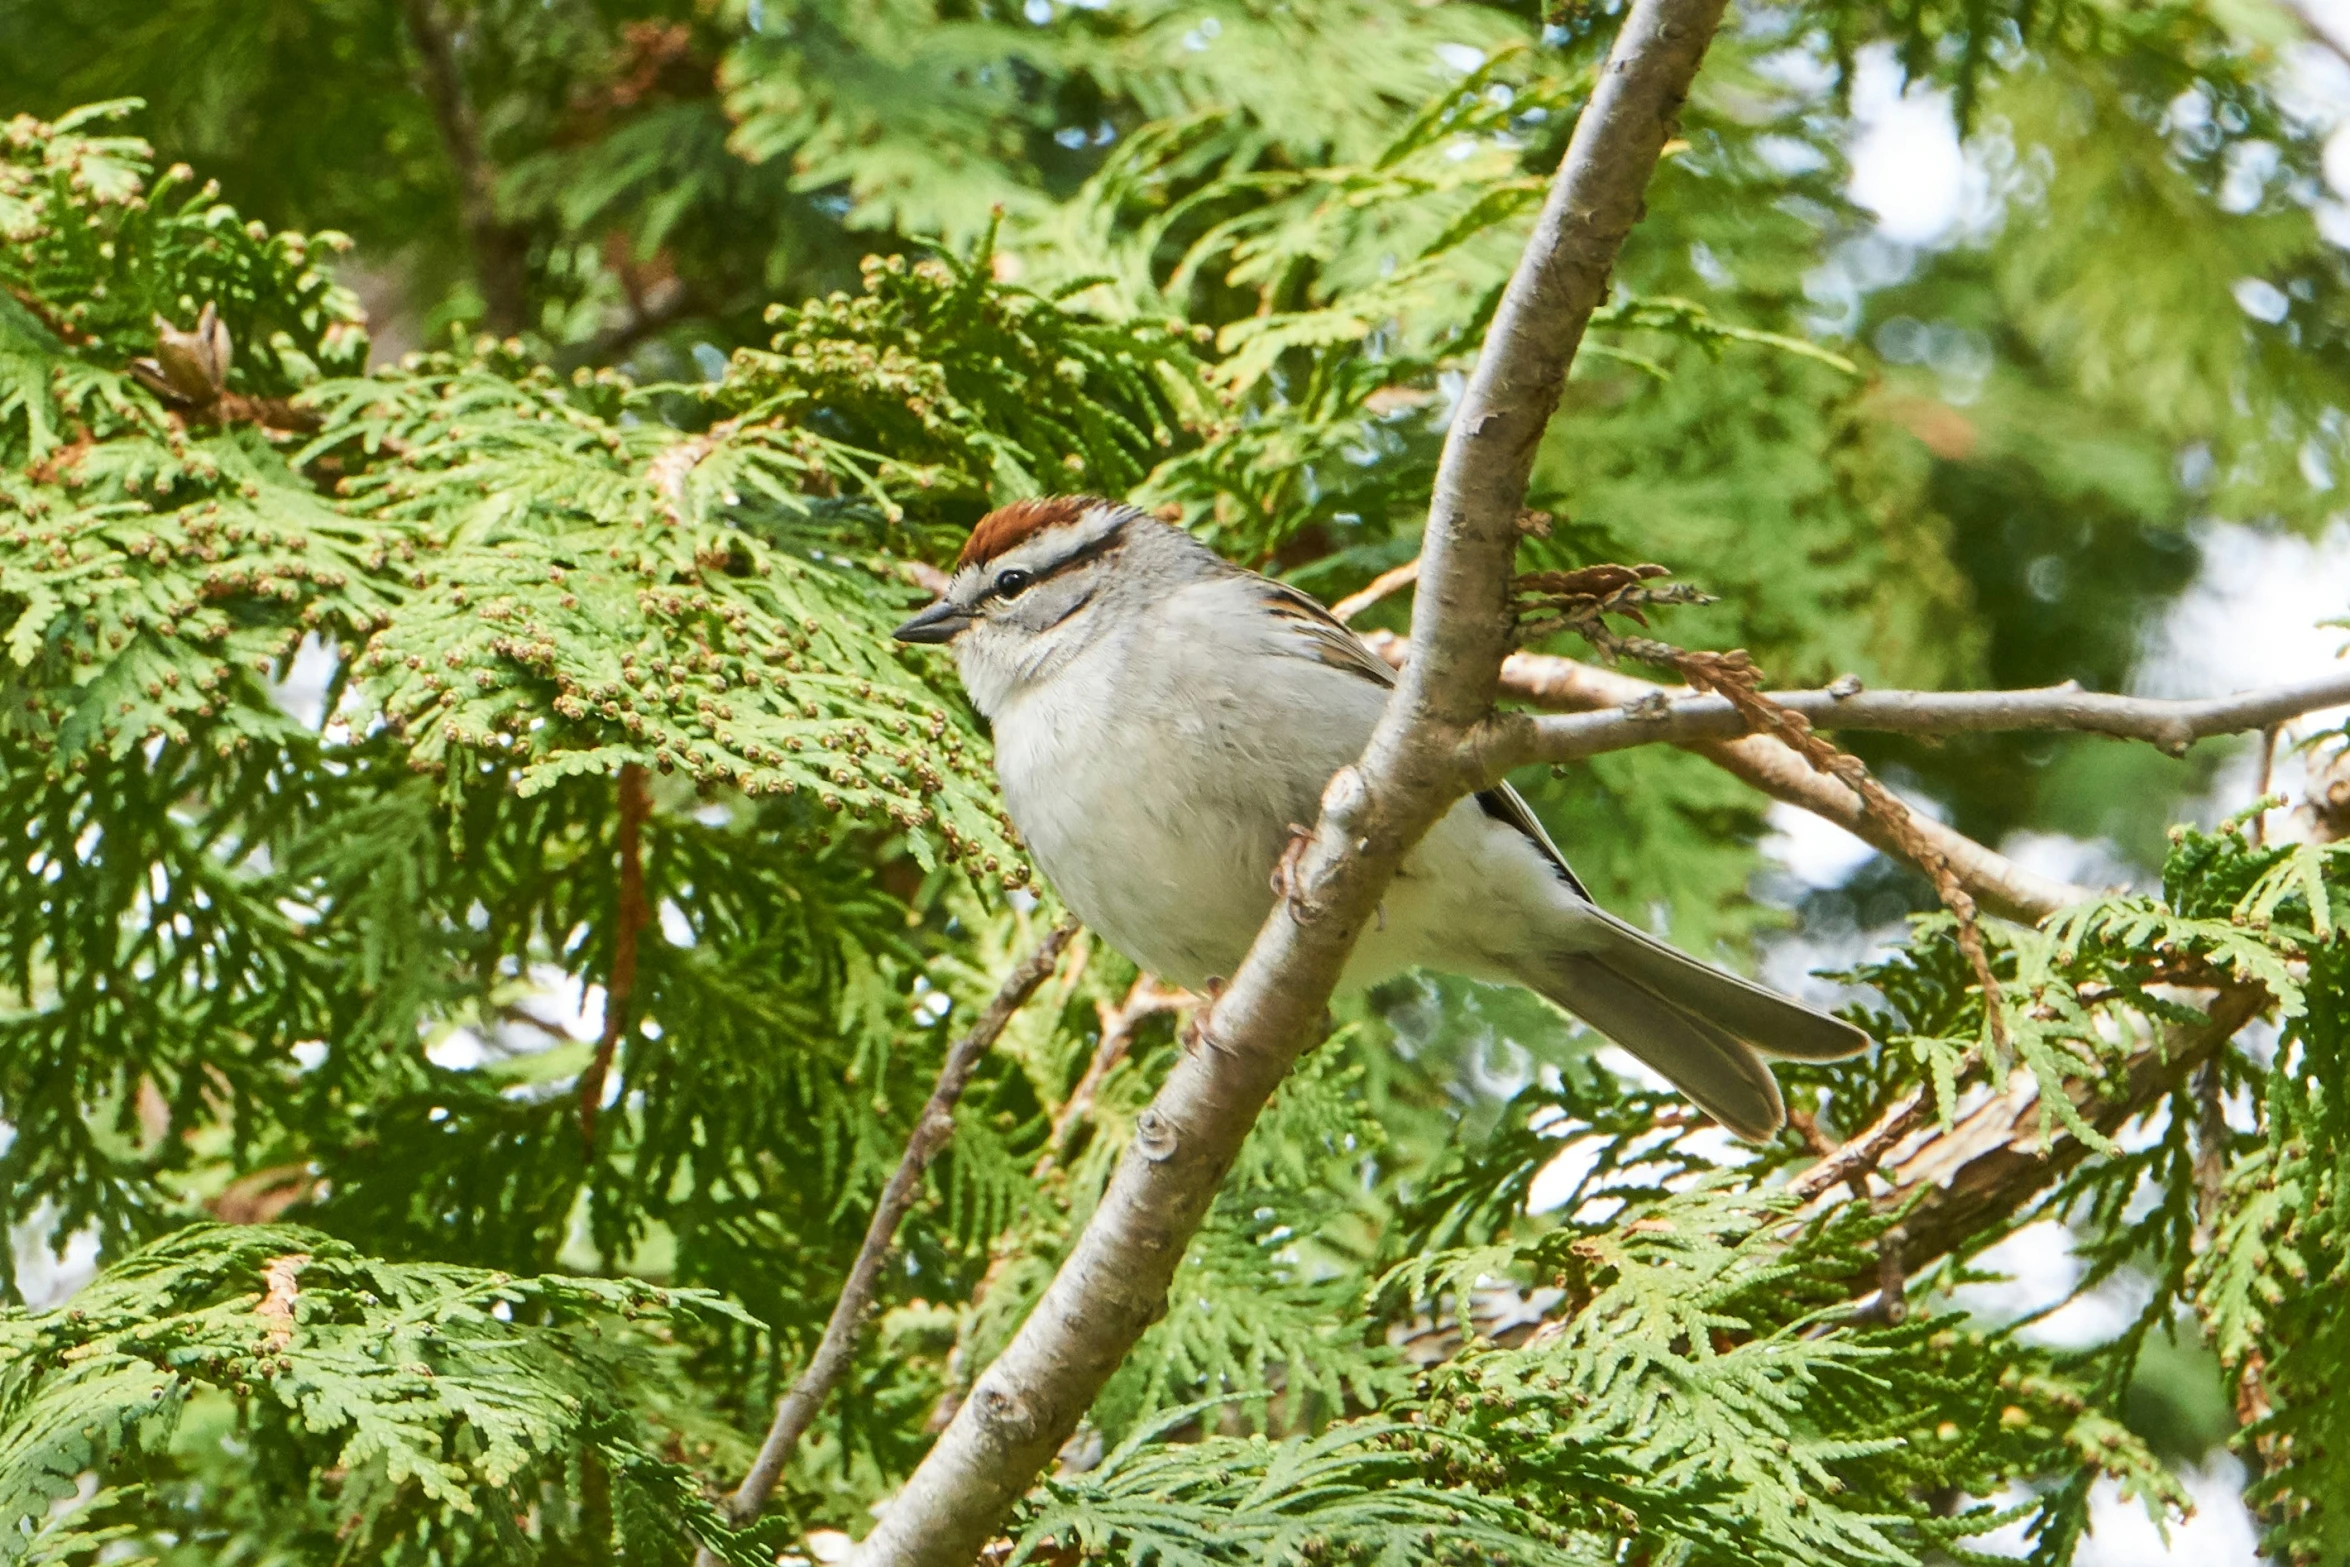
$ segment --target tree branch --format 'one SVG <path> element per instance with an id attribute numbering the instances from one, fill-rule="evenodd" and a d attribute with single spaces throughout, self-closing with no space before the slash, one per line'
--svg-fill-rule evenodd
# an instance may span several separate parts
<path id="1" fill-rule="evenodd" d="M 1331 606 L 1331 614 L 1342 624 L 1349 624 L 1365 610 L 1405 587 L 1417 583 L 1422 561 L 1416 556 L 1410 560 L 1380 574 L 1362 589 L 1338 601 Z"/>
<path id="2" fill-rule="evenodd" d="M 2029 690 L 1962 692 L 1882 691 L 1840 695 L 1830 689 L 1769 693 L 1770 700 L 1802 715 L 1818 728 L 1932 735 L 2030 731 L 2078 731 L 2148 741 L 2177 756 L 2199 739 L 2269 726 L 2308 712 L 2350 702 L 2350 668 L 2318 678 L 2224 697 L 2179 701 L 2085 692 L 2071 685 Z M 1533 718 L 1501 726 L 1489 754 L 1501 769 L 1531 763 L 1559 763 L 1640 745 L 1737 738 L 1749 733 L 1746 721 L 1729 701 L 1717 695 L 1666 697 L 1660 689 L 1657 700 L 1616 712 Z"/>
<path id="3" fill-rule="evenodd" d="M 1922 1088 L 1898 1103 L 1865 1132 L 1797 1176 L 1789 1190 L 1809 1200 L 1873 1171 L 1887 1186 L 1873 1201 L 1883 1211 L 1906 1210 L 1902 1222 L 1905 1260 L 1910 1270 L 1952 1251 L 2005 1216 L 2013 1215 L 2088 1155 L 2092 1146 L 2054 1122 L 2044 1143 L 2041 1133 L 2043 1116 L 2031 1074 L 2018 1070 L 2005 1088 L 1957 1116 L 1948 1130 L 1919 1124 L 1932 1116 L 1932 1092 Z M 2219 986 L 2203 1022 L 2162 1025 L 2157 1041 L 2131 1055 L 2117 1074 L 2073 1080 L 2066 1090 L 2087 1123 L 2109 1137 L 2177 1090 L 2273 1000 L 2265 988 L 2250 982 Z"/>
<path id="4" fill-rule="evenodd" d="M 1499 307 L 1447 438 L 1435 485 L 1413 625 L 1420 654 L 1404 673 L 1359 764 L 1339 771 L 1324 791 L 1320 823 L 1284 860 L 1283 893 L 1237 973 L 1201 1017 L 1058 1276 L 859 1550 L 860 1567 L 966 1567 L 1149 1325 L 1163 1315 L 1173 1273 L 1256 1116 L 1304 1047 L 1320 1035 L 1325 1006 L 1351 950 L 1406 852 L 1474 782 L 1483 756 L 1470 742 L 1490 712 L 1512 628 L 1509 590 L 1519 511 L 1534 455 L 1573 358 L 1724 5 L 1722 0 L 1634 0 Z"/>
<path id="5" fill-rule="evenodd" d="M 487 158 L 450 26 L 436 0 L 401 0 L 404 19 L 421 66 L 421 87 L 430 106 L 456 182 L 459 214 L 484 300 L 483 328 L 502 337 L 521 330 L 528 322 L 528 231 L 499 219 L 495 197 L 495 172 Z"/>
<path id="6" fill-rule="evenodd" d="M 605 995 L 603 1024 L 596 1052 L 581 1077 L 578 1092 L 578 1124 L 587 1157 L 593 1158 L 597 1121 L 607 1077 L 619 1043 L 628 1026 L 637 966 L 639 937 L 646 920 L 641 853 L 641 828 L 651 809 L 645 767 L 635 762 L 623 764 L 617 779 L 618 815 L 616 851 L 618 868 L 614 915 L 614 952 Z"/>
<path id="7" fill-rule="evenodd" d="M 1089 1119 L 1102 1082 L 1129 1055 L 1135 1032 L 1147 1017 L 1190 1007 L 1196 1001 L 1189 991 L 1162 986 L 1153 975 L 1138 974 L 1121 1004 L 1095 1003 L 1102 1033 L 1084 1074 L 1052 1115 L 1042 1151 L 1032 1165 L 1029 1178 L 1040 1185 L 1054 1175 L 1078 1128 Z M 971 1333 L 977 1324 L 979 1309 L 1000 1282 L 1017 1255 L 1009 1233 L 999 1238 L 988 1266 L 964 1305 L 966 1324 L 949 1356 L 947 1389 L 940 1396 L 924 1427 L 933 1434 L 946 1428 L 964 1399 Z"/>
<path id="8" fill-rule="evenodd" d="M 951 1046 L 898 1165 L 877 1203 L 853 1267 L 807 1366 L 778 1403 L 770 1429 L 745 1479 L 727 1500 L 727 1510 L 736 1528 L 749 1523 L 765 1507 L 796 1444 L 848 1367 L 898 1227 L 913 1204 L 928 1166 L 952 1136 L 954 1111 L 980 1060 L 988 1053 L 1010 1020 L 1052 973 L 1076 926 L 1064 921 L 1012 971 L 970 1029 Z M 697 1567 L 715 1567 L 719 1559 L 705 1547 L 697 1555 Z"/>
<path id="9" fill-rule="evenodd" d="M 1938 848 L 1916 830 L 1916 814 L 1875 776 L 1859 757 L 1826 739 L 1805 714 L 1764 692 L 1762 669 L 1745 650 L 1690 650 L 1647 636 L 1626 636 L 1608 627 L 1609 615 L 1624 615 L 1645 626 L 1640 605 L 1690 602 L 1698 596 L 1683 586 L 1645 587 L 1668 572 L 1661 565 L 1596 563 L 1579 569 L 1528 573 L 1515 582 L 1521 637 L 1538 624 L 1573 630 L 1612 663 L 1625 657 L 1674 670 L 1691 689 L 1721 698 L 1737 713 L 1743 733 L 1771 735 L 1796 752 L 1817 772 L 1844 784 L 1896 842 L 1900 855 L 1924 874 L 1955 921 L 1954 940 L 1973 970 L 1984 1004 L 1984 1023 L 1994 1049 L 2006 1046 L 2005 1009 L 2000 1003 L 2000 985 L 1980 929 L 1978 902 Z M 1831 688 L 1829 694 L 1844 698 L 1860 692 L 1858 678 L 1848 677 Z"/>
<path id="10" fill-rule="evenodd" d="M 1680 748 L 1707 759 L 1761 792 L 1819 815 L 1890 855 L 1904 852 L 1896 834 L 1843 782 L 1818 772 L 1800 754 L 1772 735 L 1750 735 L 1739 739 L 1678 742 Z M 1971 838 L 1913 811 L 1913 831 L 1940 851 L 1958 879 L 1987 909 L 2006 917 L 2030 924 L 2093 895 L 2091 889 L 2039 874 Z M 1502 667 L 1502 694 L 1543 707 L 1580 711 L 1651 705 L 1674 694 L 1673 688 L 1565 657 L 1521 652 L 1510 655 Z M 1389 664 L 1400 667 L 1409 656 L 1409 639 L 1375 631 L 1364 638 Z"/>

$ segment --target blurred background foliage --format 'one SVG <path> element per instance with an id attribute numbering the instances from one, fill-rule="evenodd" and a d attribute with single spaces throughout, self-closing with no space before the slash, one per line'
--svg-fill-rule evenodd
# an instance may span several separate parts
<path id="1" fill-rule="evenodd" d="M 91 1235 L 108 1261 L 196 1216 L 294 1220 L 404 1267 L 645 1277 L 690 1291 L 623 1335 L 627 1387 L 668 1378 L 672 1407 L 534 1413 L 523 1460 L 448 1480 L 555 1495 L 529 1549 L 661 1558 L 612 1506 L 693 1510 L 686 1473 L 738 1474 L 776 1387 L 815 1337 L 946 1038 L 1047 922 L 994 815 L 981 734 L 940 662 L 882 646 L 888 621 L 988 504 L 1055 488 L 1128 494 L 1331 601 L 1414 555 L 1446 411 L 1614 24 L 1614 9 L 1338 0 L 603 3 L 575 0 L 0 0 L 0 235 L 0 498 L 12 651 L 0 788 L 14 842 L 0 937 L 22 1005 L 0 1028 L 0 1179 L 24 1250 Z M 1753 651 L 1784 682 L 2127 686 L 2213 521 L 2315 536 L 2349 461 L 2350 309 L 2324 107 L 2294 85 L 2307 24 L 2270 6 L 1821 2 L 1732 13 L 1539 460 L 1532 566 L 1655 559 L 1720 598 L 1669 634 Z M 1369 1287 L 1404 1256 L 1524 1228 L 1531 1112 L 1636 1121 L 1567 1023 L 1523 997 L 1427 976 L 1371 997 L 1286 1096 L 1196 1255 L 1201 1308 L 1158 1333 L 1096 1412 L 1109 1446 L 1202 1395 L 1263 1392 L 1178 1434 L 1297 1431 L 1414 1396 L 1405 1302 Z M 1032 1300 L 1174 1044 L 1173 1021 L 1149 1016 L 1082 1127 L 1060 1116 L 1133 972 L 1082 941 L 966 1100 L 869 1354 L 786 1482 L 795 1524 L 853 1527 L 919 1454 L 926 1424 Z M 1658 750 L 1521 782 L 1604 901 L 1724 960 L 1929 909 L 1923 880 L 1883 860 L 1809 892 L 1772 873 L 1762 801 L 1692 756 Z M 1864 745 L 1871 764 L 1986 842 L 2059 834 L 2151 888 L 2180 819 L 2211 821 L 2224 744 L 2176 760 L 2107 743 L 2046 737 Z M 1999 1356 L 2080 1381 L 2045 1404 L 2128 1423 L 2102 1459 L 2063 1420 L 1971 1449 L 1971 1481 L 2042 1486 L 2047 1559 L 2069 1553 L 2095 1473 L 2136 1474 L 2133 1442 L 2190 1461 L 2233 1428 L 2216 1361 L 2189 1324 L 2072 1364 L 1975 1324 L 1982 1363 L 1903 1416 L 1931 1430 L 2000 1409 Z M 216 1469 L 233 1367 L 191 1396 L 181 1449 L 88 1514 L 175 1559 L 313 1559 L 341 1501 L 321 1479 L 280 1528 Z M 1970 200 L 1954 232 L 1905 245 L 1851 197 L 1855 80 L 1886 65 L 1950 99 L 1968 137 Z M 615 866 L 630 762 L 649 771 L 636 978 L 593 1135 L 577 1113 L 627 917 Z M 215 408 L 157 396 L 126 367 L 213 305 L 234 347 Z M 553 1344 L 613 1302 L 534 1282 L 511 1303 Z M 198 1321 L 224 1285 L 150 1261 L 143 1307 Z M 381 1537 L 467 1561 L 524 1548 L 492 1529 L 434 1539 L 399 1519 Z M 1789 1525 L 1784 1560 L 1899 1559 Z M 41 1474 L 74 1476 L 105 1443 L 68 1434 L 40 1449 Z M 1540 1479 L 1661 1508 L 1620 1472 Z M 348 1284 L 336 1321 L 366 1323 L 395 1290 Z M 464 1275 L 466 1332 L 483 1327 L 502 1282 Z M 1662 1537 L 1708 1561 L 1736 1542 L 1693 1525 Z M 277 1415 L 258 1440 L 333 1468 Z M 2144 1240 L 2107 1215 L 2111 1267 Z M 1402 595 L 1358 623 L 1401 628 Z"/>

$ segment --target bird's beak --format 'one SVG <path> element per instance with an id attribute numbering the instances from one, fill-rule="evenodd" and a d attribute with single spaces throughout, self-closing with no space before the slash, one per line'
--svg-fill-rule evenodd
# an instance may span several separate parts
<path id="1" fill-rule="evenodd" d="M 970 625 L 972 618 L 969 612 L 942 598 L 899 626 L 891 634 L 899 642 L 921 644 L 946 644 Z"/>

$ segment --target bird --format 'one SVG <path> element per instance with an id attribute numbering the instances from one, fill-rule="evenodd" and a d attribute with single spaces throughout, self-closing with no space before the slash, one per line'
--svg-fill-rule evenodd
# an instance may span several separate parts
<path id="1" fill-rule="evenodd" d="M 967 695 L 990 725 L 1003 804 L 1035 864 L 1068 908 L 1104 940 L 1162 981 L 1200 991 L 1234 973 L 1276 898 L 1275 876 L 1298 825 L 1315 821 L 1327 780 L 1360 757 L 1397 678 L 1387 664 L 1307 593 L 1229 562 L 1186 532 L 1131 505 L 1093 495 L 1015 500 L 975 524 L 940 597 L 894 629 L 896 641 L 950 650 Z M 1767 1142 L 1785 1123 L 1784 1102 L 1766 1057 L 1813 1061 L 1850 1057 L 1871 1045 L 1865 1031 L 1681 952 L 1600 907 L 1521 797 L 1505 783 L 1456 802 L 1404 859 L 1341 975 L 1341 989 L 1367 988 L 1415 966 L 1533 989 L 1639 1059 L 1738 1138 Z"/>

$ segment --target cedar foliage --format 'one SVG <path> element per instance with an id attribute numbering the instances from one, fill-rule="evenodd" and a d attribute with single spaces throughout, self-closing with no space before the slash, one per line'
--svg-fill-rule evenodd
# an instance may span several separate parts
<path id="1" fill-rule="evenodd" d="M 0 1312 L 0 1561 L 683 1562 L 698 1542 L 747 1564 L 866 1518 L 1050 1275 L 1177 1042 L 1158 1017 L 1072 1125 L 1061 1116 L 1132 969 L 1083 937 L 966 1094 L 851 1377 L 794 1459 L 770 1520 L 729 1534 L 707 1496 L 744 1470 L 770 1402 L 811 1348 L 950 1034 L 1059 912 L 1025 869 L 949 666 L 885 635 L 987 505 L 1052 489 L 1134 494 L 1235 556 L 1335 598 L 1414 552 L 1450 382 L 1472 352 L 1613 21 L 1373 0 L 1291 6 L 323 5 L 290 23 L 240 3 L 0 5 L 0 175 L 0 921 L 0 1196 L 36 1243 L 94 1232 L 106 1269 L 62 1308 Z M 1530 998 L 1431 977 L 1357 1001 L 1258 1126 L 1156 1327 L 1012 1529 L 1036 1560 L 1916 1563 L 2020 1523 L 2038 1562 L 2070 1559 L 2100 1477 L 2161 1510 L 2193 1445 L 2141 1407 L 2162 1343 L 2206 1337 L 2248 1423 L 2233 1435 L 2276 1557 L 2322 1563 L 2350 1551 L 2342 1314 L 2346 851 L 2162 827 L 2209 771 L 2101 744 L 1882 744 L 1867 753 L 1985 835 L 2026 824 L 2113 835 L 2161 886 L 1994 933 L 2012 1061 L 1918 880 L 1884 867 L 1800 916 L 1919 916 L 1899 950 L 1849 975 L 1880 1052 L 1782 1077 L 1832 1137 L 1928 1085 L 1944 1103 L 2022 1071 L 2067 1159 L 2029 1201 L 1977 1217 L 1909 1278 L 1907 1316 L 1864 1312 L 1889 1215 L 1773 1195 L 1813 1154 L 1796 1134 L 1741 1162 Z M 2183 581 L 2194 515 L 2314 522 L 2343 454 L 2342 263 L 2315 228 L 2321 131 L 2279 95 L 2280 17 L 2182 5 L 1755 10 L 1719 42 L 1541 459 L 1530 567 L 1663 558 L 1722 597 L 1675 634 L 1755 652 L 1787 679 L 2119 682 L 2144 613 Z M 1636 752 L 1526 784 L 1598 892 L 1730 957 L 1789 915 L 1754 896 L 1758 802 L 1689 756 Z M 1842 73 L 1874 42 L 1953 90 L 1999 184 L 2001 222 L 1951 249 L 1889 255 L 1845 200 Z M 2059 1350 L 1953 1303 L 1977 1253 L 2043 1217 L 2067 1221 L 2091 1286 L 2126 1268 L 2152 1287 L 2110 1343 Z M 469 265 L 464 182 L 410 73 L 428 29 L 458 27 L 499 226 L 527 262 L 519 301 Z M 577 1095 L 603 1040 L 560 999 L 610 981 L 631 939 L 637 958 L 591 1136 Z M 2273 1023 L 2166 1074 L 2213 984 L 2252 988 Z M 391 267 L 426 345 L 373 367 L 355 285 Z M 650 774 L 639 909 L 621 896 L 619 776 Z M 2098 1106 L 2146 1069 L 2159 1091 L 2109 1130 Z M 1566 1154 L 1580 1184 L 1530 1215 L 1534 1175 Z M 2225 281 L 2267 281 L 2250 316 Z"/>

